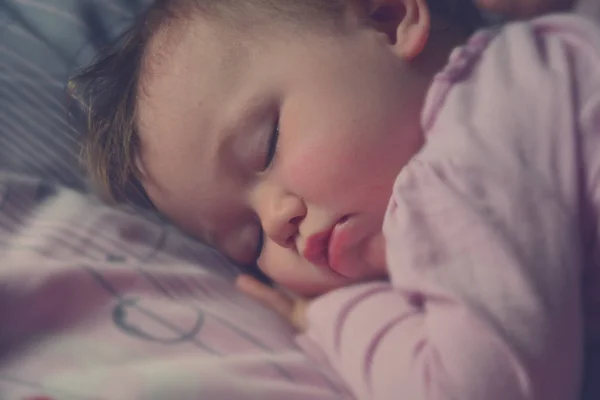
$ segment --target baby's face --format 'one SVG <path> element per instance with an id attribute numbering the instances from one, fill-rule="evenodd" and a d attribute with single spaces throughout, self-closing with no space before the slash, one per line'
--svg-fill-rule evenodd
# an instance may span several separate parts
<path id="1" fill-rule="evenodd" d="M 174 40 L 162 41 L 163 48 L 154 47 L 157 56 L 146 75 L 139 107 L 140 134 L 142 143 L 141 160 L 145 177 L 143 184 L 156 206 L 182 228 L 211 244 L 235 261 L 248 266 L 257 261 L 260 268 L 276 282 L 299 294 L 314 295 L 355 282 L 380 278 L 386 275 L 382 222 L 396 175 L 422 144 L 419 116 L 427 79 L 413 73 L 384 35 L 370 29 L 357 28 L 344 35 L 326 36 L 280 28 L 263 37 L 242 42 L 222 28 L 202 22 L 193 24 Z"/>

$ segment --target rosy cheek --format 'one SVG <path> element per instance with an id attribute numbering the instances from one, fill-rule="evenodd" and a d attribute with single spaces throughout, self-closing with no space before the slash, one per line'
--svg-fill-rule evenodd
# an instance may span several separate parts
<path id="1" fill-rule="evenodd" d="M 344 117 L 338 111 L 315 105 L 313 99 L 301 103 L 296 101 L 297 107 L 290 105 L 286 111 L 281 114 L 286 117 L 280 121 L 281 125 L 280 149 L 277 172 L 282 183 L 286 186 L 288 190 L 301 196 L 308 201 L 315 201 L 326 207 L 330 201 L 338 200 L 340 191 L 352 184 L 352 160 L 356 154 L 356 150 L 362 148 L 362 139 L 354 132 L 351 124 L 344 122 L 349 119 Z M 307 108 L 306 104 L 314 104 Z"/>
<path id="2" fill-rule="evenodd" d="M 278 176 L 290 191 L 308 199 L 312 198 L 325 199 L 334 193 L 338 193 L 346 187 L 349 183 L 351 171 L 351 159 L 341 152 L 342 148 L 334 146 L 328 143 L 322 143 L 319 147 L 315 146 L 300 146 L 287 154 L 281 163 Z"/>

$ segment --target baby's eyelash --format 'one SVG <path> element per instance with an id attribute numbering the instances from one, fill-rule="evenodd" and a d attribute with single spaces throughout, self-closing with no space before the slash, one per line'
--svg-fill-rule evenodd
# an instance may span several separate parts
<path id="1" fill-rule="evenodd" d="M 265 234 L 263 229 L 261 227 L 259 230 L 258 242 L 257 244 L 256 255 L 255 259 L 258 260 L 260 257 L 262 253 L 264 244 L 264 236 Z"/>
<path id="2" fill-rule="evenodd" d="M 266 170 L 271 164 L 276 154 L 277 147 L 279 136 L 279 121 L 277 120 L 274 127 L 273 131 L 270 136 L 268 143 L 267 153 L 265 163 L 264 170 Z"/>

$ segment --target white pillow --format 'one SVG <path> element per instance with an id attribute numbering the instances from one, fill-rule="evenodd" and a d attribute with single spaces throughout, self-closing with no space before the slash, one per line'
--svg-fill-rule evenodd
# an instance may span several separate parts
<path id="1" fill-rule="evenodd" d="M 302 399 L 313 400 L 350 398 L 337 376 L 326 365 L 309 359 L 296 344 L 294 333 L 286 323 L 237 291 L 231 282 L 237 271 L 216 252 L 182 235 L 170 226 L 151 218 L 143 218 L 129 210 L 117 210 L 106 207 L 90 197 L 32 180 L 24 180 L 0 175 L 0 330 L 0 393 L 3 400 L 38 398 L 64 399 L 165 400 Z"/>

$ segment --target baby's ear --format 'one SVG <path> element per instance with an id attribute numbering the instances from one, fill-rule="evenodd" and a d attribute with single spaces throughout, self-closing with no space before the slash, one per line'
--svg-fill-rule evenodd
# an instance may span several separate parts
<path id="1" fill-rule="evenodd" d="M 378 30 L 387 35 L 397 54 L 407 60 L 415 59 L 423 50 L 427 42 L 431 25 L 429 8 L 426 0 L 369 0 L 370 7 L 369 12 L 369 18 L 374 27 Z"/>

